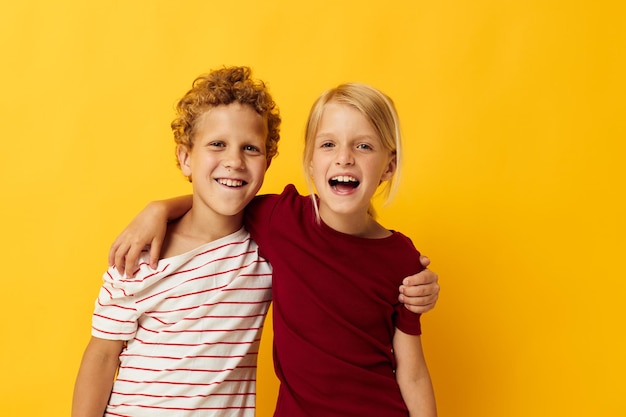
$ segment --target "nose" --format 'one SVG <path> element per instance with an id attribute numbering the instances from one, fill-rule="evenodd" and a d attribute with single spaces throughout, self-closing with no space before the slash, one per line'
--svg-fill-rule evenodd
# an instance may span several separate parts
<path id="1" fill-rule="evenodd" d="M 340 166 L 351 165 L 354 163 L 354 158 L 351 147 L 344 146 L 342 147 L 338 147 L 336 156 L 335 160 L 335 164 Z"/>
<path id="2" fill-rule="evenodd" d="M 241 152 L 237 149 L 230 149 L 226 154 L 224 158 L 223 163 L 224 167 L 236 170 L 241 170 L 245 168 L 245 164 L 244 159 Z"/>

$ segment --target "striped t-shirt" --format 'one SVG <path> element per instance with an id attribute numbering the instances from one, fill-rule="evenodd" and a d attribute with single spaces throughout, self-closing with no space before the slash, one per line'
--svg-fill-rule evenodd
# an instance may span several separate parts
<path id="1" fill-rule="evenodd" d="M 264 318 L 271 301 L 271 266 L 259 255 L 257 246 L 243 227 L 235 233 L 180 255 L 160 260 L 155 272 L 148 267 L 145 252 L 139 271 L 131 278 L 121 277 L 113 267 L 108 270 L 96 304 L 92 322 L 92 335 L 98 338 L 129 341 L 120 356 L 119 371 L 105 415 L 110 416 L 188 416 L 253 417 L 255 410 L 257 356 Z"/>

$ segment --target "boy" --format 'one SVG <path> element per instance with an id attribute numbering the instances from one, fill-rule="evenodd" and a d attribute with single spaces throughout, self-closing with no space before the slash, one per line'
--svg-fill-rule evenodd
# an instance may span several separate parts
<path id="1" fill-rule="evenodd" d="M 261 188 L 265 172 L 276 153 L 279 136 L 280 115 L 263 82 L 251 80 L 249 68 L 235 67 L 222 69 L 196 79 L 192 88 L 177 104 L 177 117 L 172 124 L 177 147 L 178 164 L 193 186 L 193 208 L 178 220 L 168 225 L 161 258 L 155 272 L 144 261 L 132 280 L 119 275 L 113 267 L 106 272 L 93 317 L 92 337 L 86 349 L 76 381 L 72 413 L 74 417 L 113 415 L 151 416 L 190 415 L 199 412 L 223 416 L 254 416 L 256 363 L 263 321 L 271 300 L 271 267 L 258 253 L 257 247 L 243 227 L 243 210 Z"/>

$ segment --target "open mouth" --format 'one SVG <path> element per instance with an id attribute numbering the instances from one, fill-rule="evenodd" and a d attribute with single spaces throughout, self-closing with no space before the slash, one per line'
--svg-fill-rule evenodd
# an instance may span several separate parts
<path id="1" fill-rule="evenodd" d="M 352 190 L 358 187 L 360 183 L 356 178 L 349 176 L 334 176 L 329 181 L 329 185 L 334 189 L 340 191 L 347 191 Z"/>
<path id="2" fill-rule="evenodd" d="M 238 188 L 243 186 L 247 184 L 247 182 L 242 180 L 219 178 L 215 181 L 222 185 L 233 188 Z"/>

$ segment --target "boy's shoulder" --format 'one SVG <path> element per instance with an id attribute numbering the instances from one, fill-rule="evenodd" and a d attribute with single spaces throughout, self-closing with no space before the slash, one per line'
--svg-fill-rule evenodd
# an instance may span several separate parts
<path id="1" fill-rule="evenodd" d="M 229 259 L 238 254 L 251 252 L 257 249 L 256 243 L 251 239 L 248 231 L 243 227 L 235 232 L 228 235 L 212 241 L 196 243 L 188 247 L 184 245 L 171 245 L 168 249 L 162 248 L 160 257 L 156 269 L 152 269 L 149 262 L 150 252 L 150 247 L 146 246 L 140 254 L 138 267 L 131 277 L 120 274 L 114 266 L 109 268 L 104 277 L 105 281 L 132 288 L 131 293 L 143 290 L 164 277 L 182 269 L 195 269 L 199 266 L 206 264 L 207 260 L 220 259 Z M 183 241 L 189 242 L 182 238 L 178 243 Z"/>
<path id="2" fill-rule="evenodd" d="M 159 261 L 197 251 L 207 247 L 228 245 L 249 240 L 249 234 L 242 223 L 239 229 L 225 236 L 217 236 L 212 239 L 205 236 L 196 235 L 179 229 L 176 224 L 168 225 L 161 251 Z"/>

